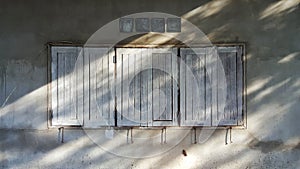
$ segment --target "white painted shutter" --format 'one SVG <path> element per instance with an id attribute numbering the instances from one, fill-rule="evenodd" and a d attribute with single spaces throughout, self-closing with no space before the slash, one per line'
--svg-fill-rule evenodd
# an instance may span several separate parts
<path id="1" fill-rule="evenodd" d="M 218 114 L 216 116 L 220 126 L 237 125 L 241 125 L 243 121 L 242 99 L 243 85 L 242 55 L 242 48 L 238 46 L 234 47 L 218 47 L 218 53 L 223 65 L 224 70 L 226 78 L 226 91 L 227 89 L 226 101 L 224 109 L 220 109 L 216 112 L 214 112 Z"/>
<path id="2" fill-rule="evenodd" d="M 138 126 L 142 125 L 145 126 L 149 125 L 147 124 L 149 117 L 148 107 L 140 107 L 146 105 L 146 103 L 142 104 L 143 100 L 141 97 L 144 97 L 145 91 L 141 89 L 142 85 L 143 74 L 144 74 L 142 69 L 143 63 L 143 56 L 146 60 L 148 56 L 147 49 L 135 48 L 130 49 L 128 48 L 117 48 L 117 63 L 116 67 L 117 71 L 116 76 L 116 83 L 117 111 L 117 126 Z M 146 75 L 151 77 L 151 74 Z M 149 71 L 143 71 L 149 73 Z"/>
<path id="3" fill-rule="evenodd" d="M 84 127 L 95 128 L 103 126 L 114 126 L 114 97 L 113 93 L 114 71 L 114 65 L 113 61 L 114 51 L 107 48 L 91 47 L 84 47 L 84 62 L 85 64 L 84 83 L 85 88 L 84 93 L 85 98 L 84 101 L 85 108 L 84 121 Z"/>
<path id="4" fill-rule="evenodd" d="M 177 98 L 178 89 L 177 54 L 177 48 L 154 48 L 148 49 L 152 60 L 152 91 L 150 94 L 152 105 L 152 120 L 149 125 L 152 126 L 178 126 L 178 119 L 177 121 L 178 115 L 178 96 Z"/>
<path id="5" fill-rule="evenodd" d="M 176 53 L 174 53 L 175 49 L 165 49 L 135 48 L 117 48 L 117 71 L 116 76 L 117 82 L 116 89 L 118 120 L 118 126 L 169 126 L 174 125 L 175 114 L 177 111 L 177 92 L 176 77 L 172 77 L 172 74 L 176 74 Z"/>
<path id="6" fill-rule="evenodd" d="M 52 84 L 51 82 L 52 90 L 51 94 L 52 102 L 52 125 L 57 126 L 81 126 L 83 123 L 83 63 L 77 61 L 82 59 L 82 54 L 81 47 L 57 47 L 51 47 L 51 66 Z"/>
<path id="7" fill-rule="evenodd" d="M 208 54 L 206 48 L 192 48 L 194 49 L 186 48 L 181 48 L 180 57 L 181 61 L 180 68 L 180 98 L 181 126 L 210 126 L 211 124 L 211 89 L 211 83 L 209 79 L 208 75 L 206 71 L 206 58 Z"/>
<path id="8" fill-rule="evenodd" d="M 243 82 L 242 47 L 237 46 L 235 47 L 199 48 L 187 49 L 189 48 L 181 48 L 181 59 L 184 64 L 180 64 L 180 104 L 181 126 L 217 126 L 240 125 L 243 123 L 242 94 L 243 90 Z"/>

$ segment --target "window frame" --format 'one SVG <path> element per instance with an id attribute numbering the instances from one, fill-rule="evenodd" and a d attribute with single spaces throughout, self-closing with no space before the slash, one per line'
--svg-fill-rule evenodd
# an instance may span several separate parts
<path id="1" fill-rule="evenodd" d="M 212 44 L 218 47 L 233 47 L 240 46 L 242 49 L 241 60 L 242 58 L 242 111 L 241 109 L 242 118 L 240 122 L 239 120 L 237 125 L 229 125 L 207 126 L 150 126 L 146 127 L 147 128 L 167 127 L 180 128 L 192 127 L 201 128 L 225 128 L 229 127 L 247 129 L 247 89 L 246 85 L 247 79 L 246 72 L 247 68 L 246 49 L 246 43 L 242 42 L 237 43 L 214 43 Z M 51 94 L 52 88 L 51 84 L 52 80 L 51 70 L 52 72 L 51 64 L 52 60 L 51 51 L 52 47 L 58 47 L 56 46 L 67 47 L 83 47 L 83 44 L 75 43 L 62 43 L 60 42 L 54 43 L 50 42 L 52 43 L 47 43 L 48 48 L 47 74 L 48 83 L 47 88 L 47 98 L 48 102 L 47 111 L 47 118 L 48 128 L 66 127 L 79 128 L 94 128 L 90 126 L 87 127 L 83 125 L 81 126 L 75 126 L 71 125 L 65 126 L 56 126 L 52 124 L 52 118 L 53 114 L 52 109 L 52 100 L 51 102 L 52 97 Z M 132 48 L 136 47 L 147 48 L 153 48 L 153 45 L 136 45 L 132 46 L 128 45 L 124 46 L 125 45 L 115 45 L 114 48 Z M 96 128 L 105 128 L 109 127 L 118 128 L 128 128 L 128 126 L 101 126 Z M 172 47 L 181 48 L 187 47 L 182 45 L 171 45 Z M 170 47 L 170 45 L 160 45 L 161 48 L 166 48 Z M 144 126 L 129 126 L 135 128 L 145 128 Z M 195 45 L 194 47 L 208 47 L 205 45 Z M 99 47 L 110 47 L 111 45 L 107 45 L 96 46 Z"/>

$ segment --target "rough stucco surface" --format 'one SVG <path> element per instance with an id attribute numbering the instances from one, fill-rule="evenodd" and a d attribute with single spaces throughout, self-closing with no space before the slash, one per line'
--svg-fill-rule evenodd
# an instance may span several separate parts
<path id="1" fill-rule="evenodd" d="M 300 126 L 297 122 L 300 118 L 300 77 L 299 73 L 300 61 L 300 16 L 299 1 L 235 1 L 231 0 L 207 1 L 96 1 L 25 1 L 13 1 L 1 1 L 0 12 L 0 106 L 0 168 L 300 168 Z M 47 129 L 47 53 L 46 42 L 59 41 L 85 42 L 94 32 L 107 23 L 122 16 L 132 13 L 154 11 L 168 13 L 185 18 L 200 28 L 209 37 L 212 42 L 246 42 L 247 64 L 246 68 L 247 88 L 247 129 L 232 131 L 232 144 L 225 145 L 225 130 L 217 130 L 208 141 L 202 144 L 192 144 L 191 133 L 186 136 L 184 140 L 168 152 L 149 158 L 129 158 L 117 156 L 102 149 L 90 140 L 83 130 L 65 129 L 65 143 L 59 143 L 57 129 Z M 112 149 L 123 148 L 124 153 L 140 148 L 140 144 L 134 142 L 133 144 L 125 144 L 120 147 L 115 147 L 112 143 Z M 176 131 L 172 137 L 167 129 L 167 138 L 176 137 Z M 144 151 L 152 151 L 147 148 L 147 143 L 143 143 Z M 186 150 L 187 156 L 182 155 L 182 150 Z M 156 144 L 163 147 L 158 140 Z"/>

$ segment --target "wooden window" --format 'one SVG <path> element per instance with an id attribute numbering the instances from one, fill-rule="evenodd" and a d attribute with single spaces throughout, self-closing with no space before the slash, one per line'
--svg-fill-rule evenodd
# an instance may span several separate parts
<path id="1" fill-rule="evenodd" d="M 234 126 L 243 125 L 244 121 L 243 96 L 244 85 L 243 46 L 238 45 L 234 46 L 221 46 L 214 48 L 209 47 L 189 48 L 118 48 L 111 50 L 102 47 L 88 48 L 51 46 L 51 72 L 52 78 L 51 107 L 53 112 L 52 125 L 77 125 L 94 128 L 105 126 Z M 220 59 L 215 67 L 211 67 L 211 50 L 215 48 Z M 223 87 L 227 95 L 222 97 L 218 89 Z M 222 71 L 224 76 L 222 81 Z"/>

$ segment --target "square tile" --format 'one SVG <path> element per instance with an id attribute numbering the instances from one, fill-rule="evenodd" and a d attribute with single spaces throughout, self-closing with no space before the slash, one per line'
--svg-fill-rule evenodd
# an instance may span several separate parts
<path id="1" fill-rule="evenodd" d="M 168 18 L 167 21 L 167 32 L 181 32 L 181 18 Z"/>
<path id="2" fill-rule="evenodd" d="M 120 18 L 119 21 L 119 28 L 120 32 L 132 32 L 133 30 L 133 26 L 134 26 L 133 22 L 133 18 Z"/>
<path id="3" fill-rule="evenodd" d="M 151 31 L 154 32 L 165 32 L 165 19 L 163 18 L 152 18 L 151 21 Z"/>
<path id="4" fill-rule="evenodd" d="M 135 21 L 135 26 L 136 32 L 149 32 L 150 30 L 150 22 L 149 18 L 136 18 Z"/>

